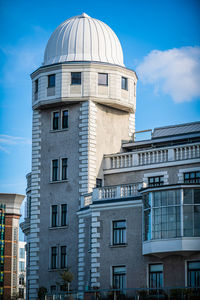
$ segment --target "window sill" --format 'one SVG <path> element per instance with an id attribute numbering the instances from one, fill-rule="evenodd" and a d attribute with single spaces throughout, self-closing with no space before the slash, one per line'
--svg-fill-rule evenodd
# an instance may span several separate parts
<path id="1" fill-rule="evenodd" d="M 61 226 L 51 227 L 47 228 L 50 230 L 54 230 L 55 228 L 55 230 L 60 229 L 67 229 L 68 227 L 68 225 L 64 225 L 66 226 Z"/>
<path id="2" fill-rule="evenodd" d="M 50 269 L 49 267 L 48 272 L 55 272 L 56 270 L 56 272 L 60 271 L 64 271 L 68 269 L 68 267 L 64 267 L 66 268 L 58 268 Z"/>
<path id="3" fill-rule="evenodd" d="M 126 243 L 124 244 L 119 244 L 113 245 L 109 245 L 110 248 L 117 248 L 126 247 L 129 245 Z"/>
<path id="4" fill-rule="evenodd" d="M 52 129 L 48 132 L 52 133 L 65 131 L 68 131 L 69 129 L 70 128 L 65 128 L 63 129 L 55 129 L 57 130 Z"/>
<path id="5" fill-rule="evenodd" d="M 108 84 L 98 84 L 98 86 L 107 86 L 108 88 Z"/>
<path id="6" fill-rule="evenodd" d="M 62 180 L 52 181 L 48 182 L 51 184 L 62 183 L 70 181 L 67 179 L 66 180 Z"/>
<path id="7" fill-rule="evenodd" d="M 73 83 L 75 84 L 71 84 L 71 86 L 81 86 L 81 83 L 76 83 L 78 84 Z"/>

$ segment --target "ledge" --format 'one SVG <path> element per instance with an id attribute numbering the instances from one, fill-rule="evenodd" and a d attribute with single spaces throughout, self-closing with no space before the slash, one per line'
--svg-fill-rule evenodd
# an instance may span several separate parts
<path id="1" fill-rule="evenodd" d="M 183 237 L 179 238 L 163 239 L 147 241 L 143 241 L 143 249 L 142 251 L 143 255 L 150 255 L 161 256 L 160 253 L 163 256 L 172 254 L 187 255 L 188 252 L 193 252 L 200 251 L 200 237 Z"/>
<path id="2" fill-rule="evenodd" d="M 108 246 L 111 248 L 123 248 L 128 246 L 128 245 L 126 242 L 125 244 L 111 245 Z"/>
<path id="3" fill-rule="evenodd" d="M 68 225 L 64 225 L 66 226 L 60 226 L 52 227 L 48 227 L 49 230 L 53 230 L 56 229 L 54 230 L 61 229 L 67 229 L 68 227 Z"/>
<path id="4" fill-rule="evenodd" d="M 61 180 L 53 181 L 49 181 L 50 184 L 54 184 L 59 183 L 69 182 L 68 178 L 67 180 Z"/>

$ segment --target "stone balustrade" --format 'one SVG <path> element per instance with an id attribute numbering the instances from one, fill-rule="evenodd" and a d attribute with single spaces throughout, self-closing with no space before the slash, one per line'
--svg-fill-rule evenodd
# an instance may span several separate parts
<path id="1" fill-rule="evenodd" d="M 200 144 L 190 144 L 186 146 L 177 146 L 165 148 L 154 149 L 143 151 L 137 151 L 125 153 L 113 154 L 104 156 L 104 170 L 134 167 L 155 164 L 160 164 L 175 161 L 190 159 L 196 159 L 200 158 Z"/>
<path id="2" fill-rule="evenodd" d="M 134 196 L 138 196 L 141 194 L 137 191 L 142 187 L 142 183 L 135 183 L 133 184 L 127 184 L 116 186 L 107 186 L 99 188 L 95 188 L 92 193 L 85 195 L 84 194 L 81 198 L 81 207 L 89 206 L 91 204 L 97 201 L 113 199 L 117 199 L 130 197 Z"/>

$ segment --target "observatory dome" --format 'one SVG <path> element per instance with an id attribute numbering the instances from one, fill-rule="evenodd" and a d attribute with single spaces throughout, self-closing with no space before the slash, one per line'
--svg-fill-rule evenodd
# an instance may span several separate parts
<path id="1" fill-rule="evenodd" d="M 84 13 L 82 15 L 76 16 L 68 19 L 55 29 L 48 42 L 45 50 L 44 59 L 44 65 L 48 65 L 61 62 L 78 61 L 93 61 L 114 64 L 124 66 L 123 61 L 123 54 L 122 50 L 121 45 L 116 35 L 108 25 L 99 20 L 90 17 Z"/>

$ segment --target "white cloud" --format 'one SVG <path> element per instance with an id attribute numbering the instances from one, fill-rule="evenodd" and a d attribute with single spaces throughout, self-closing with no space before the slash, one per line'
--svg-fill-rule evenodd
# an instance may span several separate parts
<path id="1" fill-rule="evenodd" d="M 197 47 L 186 47 L 170 49 L 165 51 L 154 50 L 149 53 L 144 59 L 140 65 L 136 69 L 140 80 L 145 84 L 150 84 L 154 85 L 154 92 L 162 92 L 171 96 L 175 102 L 179 102 L 190 101 L 195 98 L 200 97 L 200 47 L 196 46 Z"/>
<path id="2" fill-rule="evenodd" d="M 0 151 L 2 151 L 6 153 L 10 153 L 9 149 L 8 151 L 9 146 L 26 145 L 30 145 L 31 143 L 31 139 L 20 137 L 11 136 L 7 135 L 0 134 Z"/>

